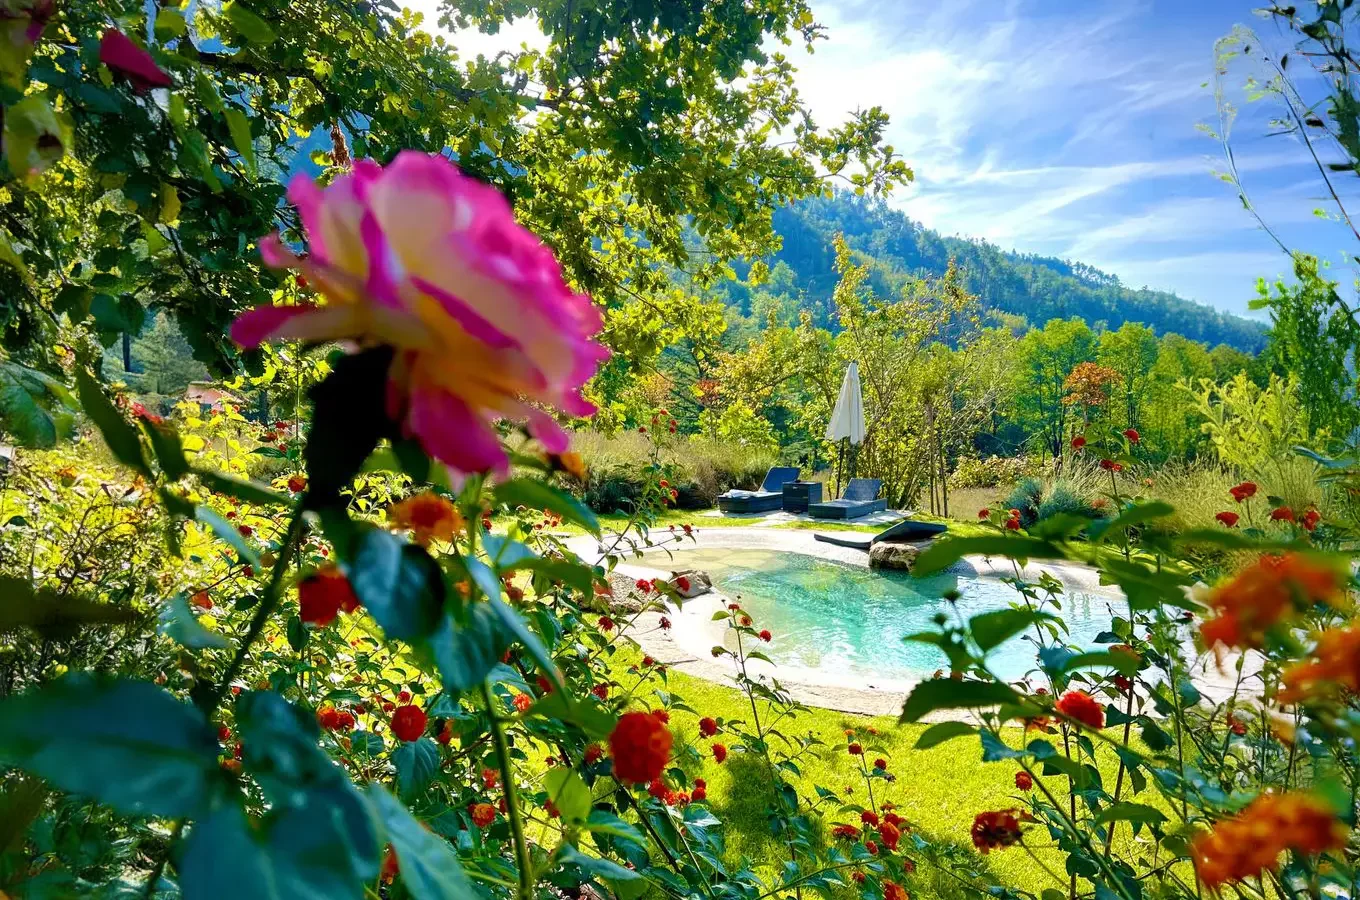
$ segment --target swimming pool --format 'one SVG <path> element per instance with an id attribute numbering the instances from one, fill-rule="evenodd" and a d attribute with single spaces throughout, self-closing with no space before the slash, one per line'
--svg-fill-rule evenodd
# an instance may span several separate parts
<path id="1" fill-rule="evenodd" d="M 718 592 L 740 600 L 760 628 L 768 628 L 775 636 L 772 644 L 760 648 L 779 666 L 881 682 L 917 680 L 946 665 L 944 654 L 932 645 L 903 641 L 905 634 L 938 630 L 932 619 L 940 612 L 951 613 L 941 594 L 950 589 L 959 590 L 958 612 L 966 617 L 985 611 L 1005 608 L 1020 597 L 1012 588 L 990 575 L 938 575 L 918 579 L 904 573 L 874 570 L 821 559 L 805 554 L 764 549 L 700 549 L 676 552 L 673 557 L 649 553 L 647 563 L 666 570 L 695 569 L 709 573 Z M 1070 629 L 1069 642 L 1083 647 L 1092 646 L 1098 633 L 1109 628 L 1111 609 L 1122 609 L 1122 600 L 1103 593 L 1076 591 L 1061 596 L 1061 617 Z M 1017 679 L 1036 666 L 1032 635 L 1012 639 L 991 654 L 992 670 L 1002 678 Z"/>

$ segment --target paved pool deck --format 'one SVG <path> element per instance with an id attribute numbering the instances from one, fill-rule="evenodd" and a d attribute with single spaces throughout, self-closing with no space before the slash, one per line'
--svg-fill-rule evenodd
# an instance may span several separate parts
<path id="1" fill-rule="evenodd" d="M 723 642 L 726 624 L 713 621 L 713 614 L 726 608 L 729 598 L 717 590 L 685 601 L 679 608 L 671 604 L 664 614 L 673 623 L 669 631 L 660 628 L 661 612 L 642 613 L 628 632 L 645 653 L 674 670 L 720 684 L 733 685 L 738 668 L 729 655 L 714 659 L 711 649 Z M 802 554 L 855 566 L 868 568 L 868 552 L 815 541 L 814 531 L 771 527 L 765 524 L 704 528 L 699 518 L 693 538 L 673 543 L 666 533 L 666 548 L 649 550 L 642 558 L 625 558 L 614 570 L 630 578 L 671 578 L 666 549 L 682 552 L 691 549 L 751 549 Z M 907 680 L 865 677 L 848 672 L 772 665 L 751 660 L 747 673 L 778 684 L 797 700 L 809 706 L 871 716 L 899 715 L 906 696 L 920 679 Z M 1101 585 L 1096 570 L 1070 563 L 1034 562 L 1022 572 L 1031 579 L 1046 570 L 1070 589 L 1107 598 L 1122 607 L 1123 595 L 1115 588 Z M 1224 660 L 1222 673 L 1212 658 L 1200 660 L 1195 682 L 1209 698 L 1220 702 L 1232 693 L 1234 685 L 1233 660 Z M 1014 574 L 1010 560 L 967 557 L 950 570 L 959 574 L 1003 576 Z M 599 561 L 604 548 L 592 537 L 579 537 L 567 542 L 572 550 L 591 562 Z M 925 721 L 939 721 L 959 717 L 948 711 Z M 901 640 L 903 635 L 883 635 L 885 641 Z"/>

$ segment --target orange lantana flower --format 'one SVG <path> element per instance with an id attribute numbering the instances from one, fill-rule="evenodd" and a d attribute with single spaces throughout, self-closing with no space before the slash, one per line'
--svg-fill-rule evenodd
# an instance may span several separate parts
<path id="1" fill-rule="evenodd" d="M 1267 870 L 1274 871 L 1285 849 L 1308 855 L 1345 847 L 1348 830 L 1329 805 L 1315 796 L 1302 792 L 1281 794 L 1263 793 L 1236 815 L 1218 822 L 1213 829 L 1196 837 L 1191 846 L 1191 853 L 1200 882 L 1211 888 L 1257 876 Z"/>
<path id="2" fill-rule="evenodd" d="M 1338 688 L 1353 692 L 1360 689 L 1360 626 L 1352 626 L 1325 630 L 1317 636 L 1316 645 L 1310 659 L 1294 663 L 1285 669 L 1282 676 L 1283 686 L 1278 698 L 1284 703 L 1296 703 L 1313 697 L 1334 693 Z"/>
<path id="3" fill-rule="evenodd" d="M 1344 582 L 1341 570 L 1323 559 L 1299 553 L 1288 553 L 1281 556 L 1264 555 L 1230 580 L 1215 587 L 1208 595 L 1206 604 L 1215 615 L 1201 625 L 1201 635 L 1209 647 L 1219 643 L 1232 647 L 1259 647 L 1266 631 L 1277 624 L 1290 618 L 1298 611 L 1320 603 L 1334 606 L 1342 594 Z"/>
<path id="4" fill-rule="evenodd" d="M 462 516 L 450 500 L 431 491 L 405 499 L 388 509 L 388 521 L 396 528 L 410 530 L 416 543 L 426 546 L 433 540 L 450 541 L 463 528 L 464 522 Z"/>

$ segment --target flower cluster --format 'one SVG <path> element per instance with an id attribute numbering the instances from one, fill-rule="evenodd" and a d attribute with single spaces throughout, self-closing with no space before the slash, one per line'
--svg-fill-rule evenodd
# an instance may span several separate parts
<path id="1" fill-rule="evenodd" d="M 449 542 L 463 529 L 464 519 L 450 500 L 434 492 L 426 492 L 408 498 L 393 505 L 388 511 L 388 521 L 394 528 L 410 531 L 414 541 L 422 546 L 428 546 L 432 541 Z"/>
<path id="2" fill-rule="evenodd" d="M 647 784 L 659 778 L 669 760 L 673 741 L 673 737 L 664 719 L 654 712 L 644 711 L 631 711 L 621 716 L 609 738 L 609 744 L 615 779 L 626 783 Z"/>
<path id="3" fill-rule="evenodd" d="M 1284 703 L 1297 703 L 1316 697 L 1331 695 L 1340 690 L 1351 692 L 1360 691 L 1360 626 L 1352 625 L 1347 627 L 1330 629 L 1320 632 L 1309 659 L 1292 664 L 1283 670 L 1279 700 Z"/>
<path id="4" fill-rule="evenodd" d="M 1301 854 L 1314 854 L 1345 847 L 1348 831 L 1325 802 L 1310 794 L 1296 792 L 1283 794 L 1267 793 L 1259 796 L 1235 816 L 1218 822 L 1212 830 L 1198 835 L 1191 844 L 1191 854 L 1200 882 L 1211 888 L 1253 877 L 1276 869 L 1280 854 L 1289 849 Z"/>
<path id="5" fill-rule="evenodd" d="M 1206 597 L 1206 604 L 1214 616 L 1201 625 L 1200 632 L 1206 644 L 1243 648 L 1260 646 L 1266 631 L 1293 616 L 1299 610 L 1317 604 L 1333 604 L 1338 600 L 1343 584 L 1342 576 L 1336 567 L 1318 557 L 1293 552 L 1282 555 L 1264 555 L 1230 580 L 1215 587 Z"/>
<path id="6" fill-rule="evenodd" d="M 970 831 L 973 844 L 981 853 L 986 854 L 994 849 L 1000 849 L 1014 845 L 1022 839 L 1020 824 L 1022 820 L 1028 821 L 1031 817 L 1014 809 L 981 812 L 976 815 Z"/>

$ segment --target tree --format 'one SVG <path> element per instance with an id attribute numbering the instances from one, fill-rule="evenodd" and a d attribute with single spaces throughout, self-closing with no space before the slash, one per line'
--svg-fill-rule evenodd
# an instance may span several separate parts
<path id="1" fill-rule="evenodd" d="M 1307 415 L 1312 430 L 1327 429 L 1335 439 L 1351 440 L 1360 422 L 1360 404 L 1356 404 L 1360 378 L 1356 366 L 1360 343 L 1360 323 L 1337 295 L 1337 282 L 1322 278 L 1317 258 L 1304 254 L 1294 254 L 1295 285 L 1279 280 L 1270 288 L 1262 278 L 1258 283 L 1258 299 L 1252 306 L 1269 310 L 1271 318 L 1270 342 L 1265 355 L 1272 368 L 1297 380 L 1298 397 Z"/>
<path id="2" fill-rule="evenodd" d="M 1156 336 L 1152 330 L 1144 325 L 1132 322 L 1127 322 L 1116 330 L 1103 332 L 1100 337 L 1097 360 L 1100 364 L 1118 373 L 1121 380 L 1118 393 L 1122 394 L 1124 423 L 1128 427 L 1137 428 L 1139 424 L 1138 408 L 1151 370 L 1157 359 L 1158 346 Z"/>
<path id="3" fill-rule="evenodd" d="M 804 0 L 645 5 L 618 2 L 584 5 L 567 0 L 490 0 L 445 5 L 442 24 L 493 32 L 516 16 L 534 16 L 547 37 L 547 48 L 463 59 L 446 39 L 423 31 L 420 16 L 375 3 L 272 0 L 181 8 L 75 0 L 20 9 L 40 35 L 28 66 L 28 47 L 4 48 L 4 71 L 17 74 L 0 88 L 10 134 L 30 134 L 28 141 L 7 140 L 9 175 L 0 209 L 0 318 L 10 353 L 54 373 L 61 369 L 50 351 L 63 325 L 94 330 L 107 342 L 140 330 L 148 309 L 172 312 L 199 360 L 222 372 L 238 365 L 226 326 L 239 309 L 298 297 L 299 285 L 261 268 L 254 240 L 279 227 L 288 241 L 301 239 L 297 210 L 284 201 L 283 176 L 301 171 L 326 177 L 358 156 L 385 162 L 404 147 L 451 154 L 466 172 L 496 185 L 510 197 L 518 217 L 554 248 L 571 281 L 604 308 L 617 368 L 648 359 L 711 314 L 693 291 L 674 288 L 677 271 L 699 289 L 731 274 L 732 259 L 765 255 L 776 247 L 771 211 L 789 199 L 820 191 L 823 177 L 838 178 L 869 194 L 907 181 L 912 173 L 880 141 L 887 119 L 878 108 L 862 110 L 842 127 L 818 131 L 794 86 L 794 69 L 775 47 L 822 37 Z M 162 98 L 100 61 L 100 38 L 111 20 L 139 39 L 151 33 L 150 64 L 169 87 Z"/>
<path id="4" fill-rule="evenodd" d="M 1019 342 L 1017 407 L 1043 448 L 1054 457 L 1059 456 L 1066 440 L 1069 406 L 1066 401 L 1066 379 L 1078 365 L 1094 359 L 1097 342 L 1094 334 L 1082 319 L 1051 319 L 1042 329 L 1031 329 Z"/>

